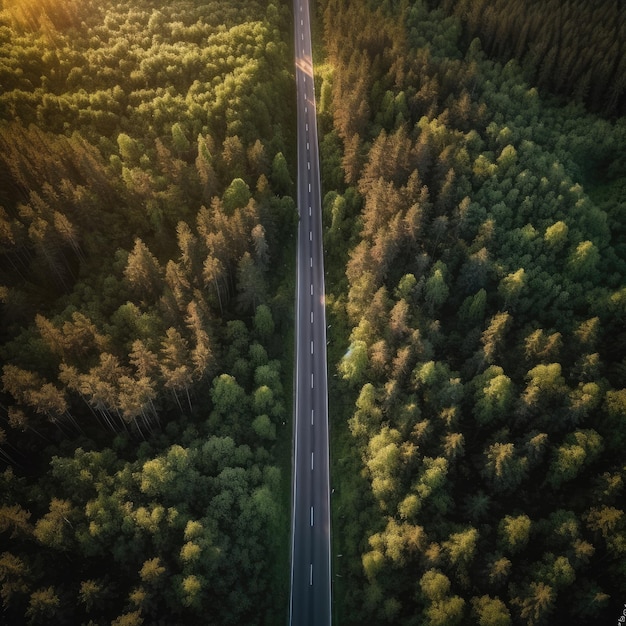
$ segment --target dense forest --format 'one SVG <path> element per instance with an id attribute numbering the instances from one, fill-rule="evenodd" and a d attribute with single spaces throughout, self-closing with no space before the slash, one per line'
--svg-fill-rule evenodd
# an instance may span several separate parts
<path id="1" fill-rule="evenodd" d="M 291 353 L 293 241 L 297 216 L 292 198 L 293 73 L 290 47 L 291 13 L 283 4 L 260 2 L 121 0 L 0 0 L 0 462 L 0 624 L 276 624 L 283 618 L 287 598 Z"/>
<path id="2" fill-rule="evenodd" d="M 445 3 L 491 16 L 469 23 L 423 0 L 323 0 L 317 14 L 325 48 L 318 74 L 327 261 L 331 383 L 335 620 L 341 624 L 525 626 L 616 623 L 626 596 L 626 518 L 624 506 L 626 423 L 626 231 L 625 227 L 626 123 L 592 116 L 578 100 L 563 105 L 542 96 L 515 58 L 516 38 L 502 44 L 514 29 L 530 44 L 537 22 L 550 29 L 555 5 L 571 12 L 574 2 Z M 591 106 L 611 90 L 621 94 L 618 68 L 601 76 L 592 69 Z M 563 73 L 570 89 L 586 91 L 556 51 L 550 68 L 538 83 Z M 600 2 L 601 15 L 621 10 L 619 2 Z M 593 25 L 580 16 L 572 18 L 582 30 Z M 624 37 L 609 36 L 605 45 L 619 46 Z M 589 54 L 602 53 L 585 39 Z"/>
<path id="3" fill-rule="evenodd" d="M 505 61 L 511 58 L 517 59 L 526 71 L 529 79 L 545 90 L 563 96 L 567 99 L 586 103 L 590 108 L 605 115 L 622 116 L 626 114 L 626 5 L 622 2 L 579 0 L 524 0 L 513 3 L 502 0 L 444 0 L 439 3 L 450 13 L 460 16 L 466 29 L 465 36 L 468 41 L 479 35 L 486 52 L 497 56 Z"/>
<path id="4" fill-rule="evenodd" d="M 318 76 L 330 340 L 335 622 L 345 624 L 525 626 L 613 623 L 620 614 L 626 593 L 625 463 L 626 433 L 626 161 L 624 9 L 619 2 L 533 1 L 320 0 L 317 28 L 326 55 Z M 287 600 L 293 237 L 298 216 L 293 202 L 294 108 L 290 7 L 283 3 L 180 0 L 0 0 L 0 624 L 278 624 L 285 620 Z"/>

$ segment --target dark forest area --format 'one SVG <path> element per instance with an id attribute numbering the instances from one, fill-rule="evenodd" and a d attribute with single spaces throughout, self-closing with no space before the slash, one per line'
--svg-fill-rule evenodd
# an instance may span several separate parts
<path id="1" fill-rule="evenodd" d="M 4 0 L 0 3 L 0 358 L 2 362 L 0 408 L 0 459 L 6 469 L 0 474 L 0 624 L 276 624 L 287 604 L 288 510 L 290 428 L 286 426 L 291 369 L 286 342 L 292 323 L 291 259 L 296 217 L 291 177 L 293 74 L 290 51 L 291 14 L 284 6 L 259 2 L 56 1 Z"/>
<path id="2" fill-rule="evenodd" d="M 447 13 L 459 16 L 464 26 L 466 40 L 479 36 L 486 52 L 505 62 L 514 57 L 525 70 L 529 80 L 548 92 L 560 95 L 567 101 L 583 102 L 593 111 L 613 118 L 626 115 L 626 5 L 618 0 L 604 0 L 600 2 L 585 0 L 526 0 L 512 3 L 505 0 L 445 0 L 431 4 L 443 6 Z"/>
<path id="3" fill-rule="evenodd" d="M 446 10 L 427 2 L 325 0 L 318 14 L 327 55 L 319 67 L 325 219 L 331 342 L 333 453 L 336 622 L 346 624 L 525 626 L 614 623 L 621 614 L 625 595 L 626 531 L 623 452 L 626 441 L 626 265 L 624 197 L 626 134 L 625 120 L 594 116 L 584 105 L 614 116 L 622 104 L 616 72 L 593 76 L 585 98 L 571 97 L 567 103 L 557 101 L 540 85 L 564 69 L 559 55 L 539 78 L 528 72 L 531 62 L 515 55 L 521 33 L 532 50 L 533 23 L 551 28 L 556 6 L 565 13 L 577 2 L 446 3 Z M 609 110 L 596 105 L 610 92 L 617 94 Z M 577 51 L 601 54 L 587 39 Z M 616 47 L 625 39 L 612 34 L 604 44 Z M 600 2 L 607 16 L 621 5 Z M 573 18 L 578 29 L 591 28 L 590 22 Z"/>

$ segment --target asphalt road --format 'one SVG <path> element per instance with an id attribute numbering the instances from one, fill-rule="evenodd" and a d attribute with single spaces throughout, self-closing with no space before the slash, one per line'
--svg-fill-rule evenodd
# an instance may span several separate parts
<path id="1" fill-rule="evenodd" d="M 309 5 L 308 0 L 294 0 L 297 101 L 298 165 L 297 198 L 300 217 L 298 234 L 296 314 L 296 373 L 293 470 L 291 584 L 289 620 L 290 626 L 325 626 L 331 624 L 330 509 L 326 330 L 320 179 L 314 83 L 313 79 Z"/>

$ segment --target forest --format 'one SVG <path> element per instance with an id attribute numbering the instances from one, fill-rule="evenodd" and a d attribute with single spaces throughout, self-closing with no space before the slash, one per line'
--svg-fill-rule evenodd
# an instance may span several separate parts
<path id="1" fill-rule="evenodd" d="M 616 623 L 626 597 L 626 463 L 626 159 L 624 9 L 619 1 L 319 0 L 315 25 L 327 276 L 333 501 L 333 603 L 335 624 L 527 626 Z M 288 3 L 179 0 L 0 0 L 0 624 L 106 625 L 283 624 L 288 604 L 292 346 L 296 209 L 293 198 L 295 145 L 292 16 Z"/>
<path id="2" fill-rule="evenodd" d="M 294 106 L 290 10 L 281 3 L 261 2 L 122 0 L 0 0 L 0 518 L 0 624 L 136 625 L 143 624 L 279 624 L 287 606 L 291 420 L 291 353 L 294 233 L 297 216 L 292 195 Z"/>
<path id="3" fill-rule="evenodd" d="M 505 61 L 514 58 L 522 65 L 529 81 L 568 100 L 585 103 L 590 109 L 612 117 L 623 116 L 626 112 L 626 6 L 621 2 L 578 0 L 525 0 L 512 4 L 503 0 L 444 0 L 442 4 L 446 11 L 460 17 L 465 27 L 465 38 L 469 41 L 478 34 L 486 52 Z"/>
<path id="4" fill-rule="evenodd" d="M 333 507 L 334 623 L 418 626 L 593 625 L 617 622 L 626 596 L 626 517 L 624 507 L 626 424 L 626 232 L 625 228 L 626 126 L 623 117 L 622 5 L 614 2 L 510 2 L 398 0 L 324 0 L 318 4 L 318 29 L 324 45 L 316 71 L 319 94 L 330 346 Z M 601 51 L 583 34 L 601 22 L 593 36 L 605 46 Z M 596 65 L 601 57 L 613 66 L 603 74 Z"/>

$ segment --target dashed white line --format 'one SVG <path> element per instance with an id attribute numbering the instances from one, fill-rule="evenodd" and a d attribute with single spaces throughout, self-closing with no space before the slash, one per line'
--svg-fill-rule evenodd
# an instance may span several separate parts
<path id="1" fill-rule="evenodd" d="M 311 373 L 311 389 L 315 388 L 314 387 L 314 375 L 315 374 Z"/>
<path id="2" fill-rule="evenodd" d="M 310 144 L 308 141 L 306 145 L 307 147 L 307 152 L 310 148 Z"/>
<path id="3" fill-rule="evenodd" d="M 308 190 L 310 194 L 311 192 L 311 183 L 308 184 Z"/>
<path id="4" fill-rule="evenodd" d="M 310 586 L 312 586 L 313 582 L 313 565 L 311 562 L 310 567 Z"/>
<path id="5" fill-rule="evenodd" d="M 311 354 L 314 354 L 314 344 L 313 340 L 311 340 L 310 345 Z"/>
<path id="6" fill-rule="evenodd" d="M 310 323 L 313 324 L 313 311 L 311 311 L 310 314 Z"/>
<path id="7" fill-rule="evenodd" d="M 311 409 L 311 426 L 315 425 L 314 424 L 314 409 Z"/>
<path id="8" fill-rule="evenodd" d="M 310 293 L 312 297 L 313 294 L 313 284 L 311 284 L 310 289 Z"/>
<path id="9" fill-rule="evenodd" d="M 305 125 L 306 132 L 307 130 L 307 133 L 309 129 L 308 124 L 307 122 Z"/>
<path id="10" fill-rule="evenodd" d="M 312 214 L 312 208 L 313 207 L 309 206 L 309 216 L 313 215 Z"/>
<path id="11" fill-rule="evenodd" d="M 303 21 L 301 18 L 301 26 L 303 26 Z"/>
<path id="12" fill-rule="evenodd" d="M 312 241 L 312 231 L 309 232 L 310 237 L 310 241 Z"/>
<path id="13" fill-rule="evenodd" d="M 305 113 L 308 113 L 308 106 L 305 106 Z"/>
<path id="14" fill-rule="evenodd" d="M 310 172 L 311 167 L 310 160 L 309 162 L 307 162 L 308 169 Z"/>
<path id="15" fill-rule="evenodd" d="M 311 469 L 313 472 L 314 466 L 314 452 L 311 452 Z"/>
<path id="16" fill-rule="evenodd" d="M 304 35 L 302 32 L 301 38 L 304 42 Z"/>

